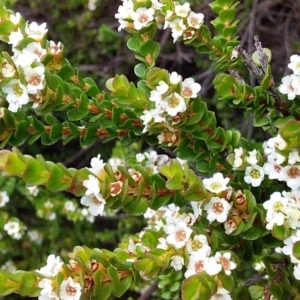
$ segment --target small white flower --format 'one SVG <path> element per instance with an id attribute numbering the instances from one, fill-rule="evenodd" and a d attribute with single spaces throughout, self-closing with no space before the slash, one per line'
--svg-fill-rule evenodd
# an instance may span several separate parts
<path id="1" fill-rule="evenodd" d="M 211 249 L 208 243 L 206 236 L 202 234 L 198 235 L 195 235 L 192 240 L 187 241 L 186 246 L 187 251 L 190 255 L 201 256 L 209 256 L 211 252 Z"/>
<path id="2" fill-rule="evenodd" d="M 139 154 L 136 154 L 136 158 L 137 162 L 141 163 L 142 162 L 145 160 L 145 155 L 141 153 L 137 153 Z"/>
<path id="3" fill-rule="evenodd" d="M 229 211 L 231 208 L 230 204 L 224 199 L 222 198 L 216 197 L 212 197 L 208 203 L 204 206 L 204 208 L 207 212 L 207 218 L 210 223 L 211 223 L 216 220 L 217 221 L 221 223 L 225 222 L 227 219 Z"/>
<path id="4" fill-rule="evenodd" d="M 102 216 L 103 214 L 106 202 L 100 193 L 96 194 L 83 196 L 80 201 L 81 204 L 87 206 L 88 206 L 88 210 L 91 215 L 95 216 L 100 215 Z"/>
<path id="5" fill-rule="evenodd" d="M 135 29 L 138 30 L 139 30 L 147 26 L 150 22 L 154 20 L 154 14 L 155 12 L 153 8 L 149 8 L 139 7 L 137 10 L 132 12 L 131 15 L 132 18 L 134 22 L 133 23 Z"/>
<path id="6" fill-rule="evenodd" d="M 300 56 L 295 54 L 290 57 L 290 63 L 288 65 L 289 68 L 293 71 L 294 75 L 300 75 Z"/>
<path id="7" fill-rule="evenodd" d="M 27 188 L 29 192 L 29 194 L 35 197 L 38 195 L 39 191 L 38 186 L 27 186 Z"/>
<path id="8" fill-rule="evenodd" d="M 39 62 L 40 62 L 43 56 L 47 54 L 46 49 L 42 48 L 41 44 L 37 42 L 31 42 L 33 43 L 29 43 L 23 50 L 22 48 L 22 53 L 25 55 L 35 55 L 35 59 Z"/>
<path id="9" fill-rule="evenodd" d="M 222 268 L 222 266 L 217 260 L 214 256 L 213 257 L 209 257 L 207 263 L 206 261 L 205 270 L 206 271 L 208 275 L 212 276 L 216 275 L 221 272 Z"/>
<path id="10" fill-rule="evenodd" d="M 264 173 L 263 168 L 257 165 L 250 165 L 252 166 L 248 166 L 245 171 L 244 181 L 249 184 L 250 184 L 254 187 L 259 187 L 264 178 Z"/>
<path id="11" fill-rule="evenodd" d="M 70 277 L 68 277 L 68 279 L 63 281 L 60 287 L 60 299 L 63 300 L 79 300 L 81 296 L 81 288 L 80 284 L 76 282 Z"/>
<path id="12" fill-rule="evenodd" d="M 218 288 L 216 292 L 209 300 L 232 300 L 232 299 L 228 290 L 227 290 L 222 287 L 218 287 Z"/>
<path id="13" fill-rule="evenodd" d="M 272 230 L 272 229 L 275 224 L 279 226 L 283 225 L 283 224 L 285 220 L 286 216 L 284 213 L 284 211 L 288 204 L 288 199 L 282 196 L 280 192 L 275 192 L 273 193 L 272 193 L 269 200 L 263 203 L 263 207 L 266 209 L 267 213 L 266 219 L 267 223 L 266 227 L 268 230 Z"/>
<path id="14" fill-rule="evenodd" d="M 183 257 L 178 255 L 175 255 L 171 257 L 171 261 L 170 266 L 174 268 L 175 271 L 180 271 L 184 265 L 184 261 Z"/>
<path id="15" fill-rule="evenodd" d="M 76 209 L 76 207 L 72 201 L 69 200 L 65 202 L 64 207 L 67 212 L 74 212 Z"/>
<path id="16" fill-rule="evenodd" d="M 6 85 L 2 87 L 2 91 L 7 94 L 6 99 L 8 101 L 9 105 L 8 110 L 12 111 L 13 112 L 17 112 L 18 109 L 29 102 L 29 97 L 25 86 L 21 83 L 19 79 L 11 79 Z"/>
<path id="17" fill-rule="evenodd" d="M 15 221 L 10 221 L 5 224 L 3 229 L 7 232 L 7 234 L 14 238 L 15 239 L 19 240 L 22 236 L 22 230 L 19 222 Z"/>
<path id="18" fill-rule="evenodd" d="M 205 188 L 211 192 L 215 193 L 219 193 L 226 190 L 227 189 L 227 185 L 230 180 L 229 178 L 224 178 L 222 173 L 218 173 L 215 173 L 212 178 L 207 178 L 203 179 L 203 183 Z"/>
<path id="19" fill-rule="evenodd" d="M 294 100 L 295 97 L 300 94 L 300 80 L 299 76 L 293 75 L 288 75 L 282 78 L 282 84 L 280 85 L 278 89 L 279 89 L 280 93 L 285 94 L 288 96 L 288 100 Z"/>
<path id="20" fill-rule="evenodd" d="M 156 109 L 151 109 L 150 111 L 146 110 L 143 111 L 143 115 L 140 116 L 140 119 L 143 120 L 143 125 L 145 126 L 142 132 L 144 133 L 148 131 L 149 127 L 154 123 L 162 123 L 166 121 L 164 116 L 162 116 L 162 110 L 158 108 L 154 108 Z"/>
<path id="21" fill-rule="evenodd" d="M 49 42 L 49 46 L 48 50 L 50 54 L 55 55 L 59 55 L 57 54 L 61 53 L 62 49 L 61 51 L 62 46 L 61 42 L 58 42 L 57 44 L 53 41 L 52 40 Z"/>
<path id="22" fill-rule="evenodd" d="M 281 181 L 285 181 L 288 187 L 289 187 L 292 189 L 298 189 L 300 186 L 300 165 L 293 165 L 291 166 L 287 166 L 283 167 L 278 177 L 278 180 Z"/>
<path id="23" fill-rule="evenodd" d="M 175 5 L 175 14 L 180 17 L 183 18 L 187 17 L 190 11 L 190 4 L 187 2 L 182 5 L 178 5 L 180 4 Z"/>
<path id="24" fill-rule="evenodd" d="M 295 149 L 294 149 L 289 153 L 288 162 L 290 164 L 295 164 L 296 162 L 300 162 L 300 158 L 299 151 Z"/>
<path id="25" fill-rule="evenodd" d="M 195 82 L 193 78 L 186 78 L 182 83 L 181 91 L 181 95 L 185 98 L 196 98 L 197 96 L 197 95 L 201 89 L 201 85 L 200 84 Z"/>
<path id="26" fill-rule="evenodd" d="M 104 168 L 105 164 L 101 158 L 101 155 L 99 154 L 98 153 L 97 157 L 93 157 L 91 160 L 90 165 L 91 163 L 91 168 L 88 168 L 88 170 L 97 176 L 101 173 Z"/>
<path id="27" fill-rule="evenodd" d="M 203 23 L 204 19 L 204 15 L 201 13 L 196 13 L 191 11 L 187 18 L 187 22 L 188 26 L 192 27 L 193 28 L 199 29 L 200 27 Z"/>
<path id="28" fill-rule="evenodd" d="M 246 158 L 247 162 L 251 165 L 256 165 L 258 162 L 257 155 L 257 151 L 255 148 L 253 151 L 249 152 L 249 156 Z"/>
<path id="29" fill-rule="evenodd" d="M 9 197 L 6 191 L 1 191 L 0 194 L 0 207 L 4 207 L 6 203 L 10 202 L 9 201 Z"/>
<path id="30" fill-rule="evenodd" d="M 173 39 L 174 44 L 183 34 L 186 29 L 186 25 L 184 24 L 182 19 L 176 19 L 173 21 L 169 22 L 169 27 L 171 28 L 171 32 Z"/>
<path id="31" fill-rule="evenodd" d="M 196 256 L 192 255 L 194 256 L 190 256 L 189 262 L 185 274 L 184 273 L 185 278 L 187 278 L 195 274 L 200 273 L 203 271 L 206 271 L 206 267 L 208 262 L 208 257 L 202 257 Z"/>
<path id="32" fill-rule="evenodd" d="M 266 175 L 268 175 L 269 179 L 278 179 L 279 176 L 281 172 L 282 168 L 282 167 L 274 162 L 266 162 L 263 166 L 263 170 Z"/>
<path id="33" fill-rule="evenodd" d="M 40 295 L 48 295 L 52 293 L 53 289 L 52 284 L 52 280 L 51 280 L 47 278 L 43 278 L 40 282 L 39 280 L 38 287 L 42 289 L 40 293 Z"/>
<path id="34" fill-rule="evenodd" d="M 158 84 L 158 86 L 156 86 L 156 90 L 160 93 L 159 94 L 163 95 L 164 94 L 169 90 L 169 87 L 167 83 L 163 81 L 159 81 Z"/>
<path id="35" fill-rule="evenodd" d="M 26 88 L 28 93 L 31 94 L 35 94 L 44 89 L 44 87 L 45 71 L 44 66 L 39 66 L 32 68 L 28 68 L 24 69 L 25 78 L 27 82 Z"/>
<path id="36" fill-rule="evenodd" d="M 36 271 L 44 276 L 49 277 L 55 277 L 61 269 L 63 265 L 63 263 L 58 255 L 56 258 L 54 254 L 52 254 L 48 256 L 47 261 L 47 265 Z"/>
<path id="37" fill-rule="evenodd" d="M 3 77 L 7 78 L 9 77 L 13 77 L 15 75 L 16 71 L 15 67 L 7 62 L 4 58 L 2 64 L 2 68 L 1 72 L 3 76 Z"/>
<path id="38" fill-rule="evenodd" d="M 202 214 L 202 207 L 201 209 L 202 202 L 192 201 L 190 203 L 192 207 L 194 215 L 197 220 L 198 216 L 201 216 Z"/>
<path id="39" fill-rule="evenodd" d="M 232 253 L 228 252 L 222 254 L 219 252 L 218 251 L 215 255 L 216 260 L 222 265 L 223 270 L 224 270 L 226 275 L 231 275 L 231 270 L 235 269 L 237 266 L 237 264 L 229 259 L 231 259 L 231 254 Z"/>
<path id="40" fill-rule="evenodd" d="M 181 83 L 182 78 L 183 77 L 176 72 L 174 70 L 169 76 L 170 83 L 173 85 L 177 85 L 180 81 Z"/>
<path id="41" fill-rule="evenodd" d="M 186 223 L 181 221 L 179 223 L 166 225 L 164 228 L 165 231 L 168 235 L 166 239 L 167 243 L 177 248 L 178 249 L 182 248 L 186 243 L 188 239 L 189 239 L 192 232 L 192 229 L 188 227 Z"/>
<path id="42" fill-rule="evenodd" d="M 87 180 L 84 180 L 82 184 L 83 184 L 83 186 L 87 188 L 85 195 L 91 195 L 95 194 L 95 195 L 100 193 L 100 189 L 99 182 L 98 178 L 92 175 L 89 175 Z"/>
<path id="43" fill-rule="evenodd" d="M 164 111 L 166 111 L 168 115 L 172 116 L 176 116 L 178 113 L 183 112 L 186 110 L 186 106 L 184 98 L 179 95 L 179 94 L 175 92 L 163 99 L 160 103 L 160 107 L 164 109 Z"/>
<path id="44" fill-rule="evenodd" d="M 30 240 L 31 241 L 39 245 L 41 245 L 41 244 L 43 240 L 43 236 L 39 231 L 35 230 L 31 230 L 27 231 L 27 234 Z"/>
<path id="45" fill-rule="evenodd" d="M 30 37 L 37 41 L 41 41 L 48 30 L 46 27 L 47 26 L 45 22 L 40 25 L 39 26 L 36 22 L 28 23 L 28 20 L 26 23 L 25 30 L 26 34 Z"/>
<path id="46" fill-rule="evenodd" d="M 18 12 L 15 14 L 11 14 L 10 16 L 10 20 L 14 25 L 18 25 L 22 17 L 20 13 Z"/>
<path id="47" fill-rule="evenodd" d="M 19 27 L 17 30 L 18 31 L 14 31 L 10 33 L 9 37 L 8 44 L 10 44 L 14 47 L 17 46 L 20 41 L 23 40 L 24 37 Z"/>

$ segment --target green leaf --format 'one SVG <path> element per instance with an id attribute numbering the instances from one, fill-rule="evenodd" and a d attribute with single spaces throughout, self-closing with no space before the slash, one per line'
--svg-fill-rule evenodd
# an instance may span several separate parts
<path id="1" fill-rule="evenodd" d="M 300 241 L 298 241 L 294 243 L 293 246 L 293 254 L 298 260 L 300 257 Z"/>
<path id="2" fill-rule="evenodd" d="M 262 236 L 266 231 L 267 230 L 263 227 L 259 226 L 253 226 L 242 234 L 245 239 L 248 240 L 256 240 Z"/>
<path id="3" fill-rule="evenodd" d="M 257 300 L 262 299 L 265 293 L 264 291 L 264 287 L 262 286 L 257 285 L 253 285 L 248 288 L 249 294 L 250 292 L 251 297 L 253 300 Z"/>
<path id="4" fill-rule="evenodd" d="M 21 296 L 39 295 L 40 290 L 37 286 L 37 284 L 38 280 L 36 275 L 32 272 L 26 272 L 22 277 L 20 282 L 19 285 L 19 291 L 18 291 Z"/>
<path id="5" fill-rule="evenodd" d="M 120 280 L 119 284 L 118 285 L 117 290 L 112 293 L 118 298 L 120 298 L 129 288 L 132 282 L 133 277 L 130 275 L 125 278 Z"/>
<path id="6" fill-rule="evenodd" d="M 25 182 L 29 185 L 38 185 L 46 183 L 48 180 L 50 175 L 49 171 L 44 168 L 37 160 L 33 158 L 29 160 L 27 164 L 26 169 L 22 177 Z"/>
<path id="7" fill-rule="evenodd" d="M 57 165 L 54 165 L 51 170 L 50 172 L 50 176 L 48 181 L 46 184 L 46 188 L 53 192 L 67 190 L 70 186 L 72 182 L 72 178 L 61 168 Z"/>
<path id="8" fill-rule="evenodd" d="M 146 78 L 146 74 L 148 69 L 146 65 L 144 63 L 140 63 L 134 67 L 134 72 L 136 76 L 142 79 L 145 79 Z"/>
<path id="9" fill-rule="evenodd" d="M 289 235 L 290 229 L 289 231 L 289 227 L 285 222 L 283 226 L 274 225 L 272 229 L 272 235 L 276 238 L 280 240 L 282 240 L 286 239 Z"/>
<path id="10" fill-rule="evenodd" d="M 13 23 L 11 21 L 5 20 L 0 23 L 0 35 L 2 35 L 6 36 L 10 35 L 11 32 L 14 31 L 14 27 L 15 27 Z"/>

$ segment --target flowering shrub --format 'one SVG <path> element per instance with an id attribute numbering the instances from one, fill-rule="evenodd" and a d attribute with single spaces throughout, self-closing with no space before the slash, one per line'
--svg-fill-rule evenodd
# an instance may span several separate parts
<path id="1" fill-rule="evenodd" d="M 57 222 L 57 215 L 62 214 L 74 222 L 84 221 L 92 223 L 108 211 L 122 210 L 131 215 L 143 215 L 148 224 L 141 232 L 124 238 L 113 251 L 74 244 L 66 262 L 56 253 L 49 253 L 45 266 L 31 271 L 12 270 L 9 260 L 0 272 L 0 295 L 5 296 L 13 293 L 41 299 L 107 299 L 112 295 L 120 299 L 129 289 L 143 289 L 157 282 L 161 298 L 202 299 L 282 299 L 299 295 L 300 265 L 300 187 L 299 56 L 292 55 L 289 67 L 294 73 L 283 77 L 281 85 L 277 88 L 270 68 L 271 51 L 262 47 L 258 37 L 254 37 L 255 52 L 251 55 L 240 46 L 236 31 L 238 22 L 235 18 L 238 2 L 231 0 L 215 0 L 209 5 L 218 16 L 211 22 L 216 32 L 212 33 L 205 23 L 205 15 L 192 11 L 189 3 L 180 4 L 170 0 L 158 0 L 146 1 L 124 0 L 115 15 L 119 22 L 119 31 L 126 30 L 131 36 L 126 43 L 139 62 L 134 69 L 138 84 L 131 82 L 122 74 L 106 81 L 106 89 L 102 89 L 90 78 L 85 78 L 65 59 L 63 46 L 60 42 L 48 41 L 46 24 L 25 21 L 20 15 L 0 6 L 0 39 L 11 46 L 12 53 L 1 52 L 0 92 L 7 104 L 0 108 L 0 168 L 4 177 L 1 181 L 0 216 L 1 234 L 12 241 L 27 237 L 27 243 L 42 245 L 43 234 L 4 210 L 15 187 L 25 183 L 28 188 L 23 196 L 32 202 L 38 217 Z M 184 78 L 176 72 L 170 72 L 155 65 L 160 52 L 160 44 L 154 40 L 157 29 L 170 30 L 174 42 L 182 42 L 208 57 L 214 63 L 216 74 L 213 82 L 218 98 L 232 108 L 237 108 L 253 113 L 253 126 L 263 127 L 270 137 L 260 145 L 242 137 L 238 131 L 218 127 L 215 115 L 200 98 L 201 85 L 192 78 Z M 79 140 L 82 146 L 88 146 L 101 139 L 107 142 L 117 138 L 123 146 L 135 143 L 157 146 L 169 154 L 159 154 L 153 150 L 137 153 L 123 160 L 115 158 L 105 163 L 99 154 L 91 160 L 90 166 L 82 169 L 68 168 L 61 163 L 46 161 L 41 155 L 33 156 L 21 153 L 16 147 L 39 140 L 46 146 L 61 141 L 66 144 L 75 139 Z M 71 200 L 59 199 L 60 211 L 54 211 L 54 193 L 66 191 L 78 198 Z M 257 80 L 254 86 L 247 82 L 246 71 Z M 44 197 L 39 197 L 39 186 L 45 186 Z"/>

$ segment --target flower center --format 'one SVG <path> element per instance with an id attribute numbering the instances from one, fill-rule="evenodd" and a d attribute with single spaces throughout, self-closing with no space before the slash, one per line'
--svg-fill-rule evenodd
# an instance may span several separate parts
<path id="1" fill-rule="evenodd" d="M 174 108 L 178 106 L 180 102 L 180 100 L 173 94 L 168 100 L 169 106 Z"/>
<path id="2" fill-rule="evenodd" d="M 76 294 L 76 288 L 73 287 L 68 284 L 66 287 L 66 291 L 68 295 L 70 295 L 75 296 Z"/>
<path id="3" fill-rule="evenodd" d="M 194 251 L 194 252 L 202 248 L 203 246 L 203 245 L 200 241 L 196 240 L 193 240 L 191 245 L 192 247 L 192 251 Z"/>
<path id="4" fill-rule="evenodd" d="M 23 92 L 23 91 L 19 84 L 15 83 L 15 85 L 14 83 L 12 87 L 14 92 L 14 93 L 19 96 L 22 96 Z"/>
<path id="5" fill-rule="evenodd" d="M 213 204 L 213 209 L 214 213 L 219 214 L 221 214 L 224 210 L 223 204 L 219 202 Z"/>
<path id="6" fill-rule="evenodd" d="M 202 271 L 204 268 L 204 262 L 200 260 L 196 262 L 194 267 L 196 272 L 197 272 L 197 273 Z"/>
<path id="7" fill-rule="evenodd" d="M 34 86 L 38 86 L 41 82 L 42 81 L 40 76 L 36 74 L 34 75 L 32 75 L 29 80 L 28 82 L 32 85 Z"/>
<path id="8" fill-rule="evenodd" d="M 225 270 L 229 270 L 230 266 L 230 262 L 229 260 L 222 256 L 221 256 L 219 260 L 219 261 L 224 269 Z"/>
<path id="9" fill-rule="evenodd" d="M 255 179 L 261 178 L 260 177 L 261 173 L 260 172 L 258 169 L 252 169 L 250 173 L 250 176 Z"/>
<path id="10" fill-rule="evenodd" d="M 184 241 L 186 238 L 186 232 L 183 230 L 178 230 L 175 235 L 177 241 Z"/>
<path id="11" fill-rule="evenodd" d="M 275 202 L 273 206 L 273 210 L 277 212 L 282 210 L 283 208 L 283 204 L 282 203 L 278 201 L 279 202 Z"/>
<path id="12" fill-rule="evenodd" d="M 288 177 L 291 178 L 296 178 L 300 176 L 300 172 L 299 168 L 294 166 L 295 167 L 291 167 L 287 172 Z"/>

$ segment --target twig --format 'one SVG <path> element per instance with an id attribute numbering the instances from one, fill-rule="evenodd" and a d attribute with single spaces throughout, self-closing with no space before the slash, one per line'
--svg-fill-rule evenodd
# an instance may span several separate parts
<path id="1" fill-rule="evenodd" d="M 151 299 L 151 297 L 153 293 L 157 288 L 157 284 L 156 282 L 154 283 L 136 300 L 144 300 Z"/>

